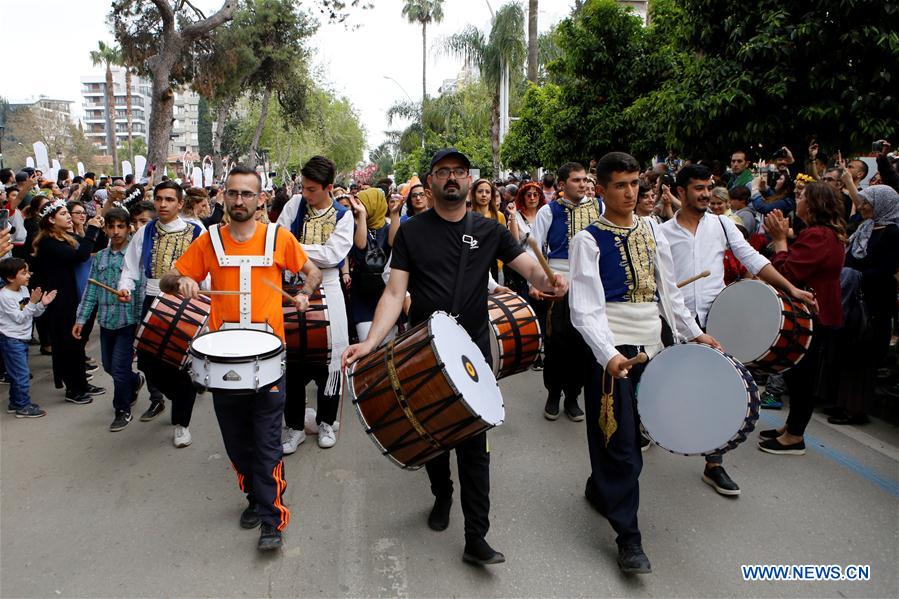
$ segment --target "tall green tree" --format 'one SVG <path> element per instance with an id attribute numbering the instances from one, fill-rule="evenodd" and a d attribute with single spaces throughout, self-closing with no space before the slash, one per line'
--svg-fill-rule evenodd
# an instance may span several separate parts
<path id="1" fill-rule="evenodd" d="M 538 29 L 538 0 L 529 0 L 528 9 L 528 22 L 527 75 L 528 80 L 533 83 L 538 83 L 538 42 L 539 38 Z"/>
<path id="2" fill-rule="evenodd" d="M 404 0 L 404 4 L 402 10 L 402 15 L 406 17 L 409 23 L 418 24 L 421 26 L 422 34 L 422 104 L 425 103 L 427 96 L 426 77 L 427 63 L 427 28 L 430 23 L 440 23 L 443 19 L 443 4 L 444 0 Z"/>
<path id="3" fill-rule="evenodd" d="M 119 162 L 117 151 L 115 115 L 115 105 L 113 79 L 111 66 L 120 64 L 122 60 L 121 51 L 113 45 L 107 45 L 104 41 L 99 41 L 97 50 L 90 51 L 90 60 L 94 66 L 105 65 L 105 99 L 104 103 L 107 155 L 112 156 L 112 167 L 113 173 L 119 173 Z"/>
<path id="4" fill-rule="evenodd" d="M 519 3 L 511 3 L 503 6 L 497 11 L 493 19 L 490 30 L 486 35 L 480 30 L 470 25 L 460 32 L 452 35 L 445 40 L 444 49 L 449 53 L 461 57 L 467 62 L 478 67 L 481 78 L 491 92 L 491 136 L 493 172 L 498 173 L 500 169 L 499 119 L 500 115 L 500 89 L 505 71 L 520 75 L 523 69 L 526 51 L 524 36 L 524 11 Z"/>

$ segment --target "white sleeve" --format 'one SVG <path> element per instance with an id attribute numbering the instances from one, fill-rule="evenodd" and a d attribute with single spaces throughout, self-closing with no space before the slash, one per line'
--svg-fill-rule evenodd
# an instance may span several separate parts
<path id="1" fill-rule="evenodd" d="M 15 209 L 12 214 L 9 221 L 11 225 L 15 230 L 10 239 L 14 246 L 23 246 L 27 237 L 27 232 L 24 225 L 24 218 L 20 209 Z"/>
<path id="2" fill-rule="evenodd" d="M 299 210 L 300 202 L 303 196 L 299 195 L 294 195 L 285 205 L 277 221 L 278 224 L 290 231 L 294 220 Z"/>
<path id="3" fill-rule="evenodd" d="M 353 244 L 354 228 L 354 221 L 351 213 L 345 215 L 338 220 L 335 230 L 324 244 L 301 244 L 303 249 L 309 258 L 320 268 L 331 268 L 336 267 L 347 257 Z M 279 216 L 279 224 L 283 225 Z M 286 229 L 290 230 L 288 225 Z"/>
<path id="4" fill-rule="evenodd" d="M 770 264 L 770 261 L 753 248 L 744 238 L 742 233 L 737 229 L 736 225 L 731 219 L 719 216 L 718 219 L 723 224 L 727 242 L 738 261 L 750 271 L 753 275 L 757 275 L 764 267 Z"/>
<path id="5" fill-rule="evenodd" d="M 671 310 L 671 316 L 675 322 L 667 324 L 678 331 L 680 337 L 691 340 L 699 336 L 702 332 L 689 310 L 685 306 L 683 298 L 674 278 L 674 263 L 667 239 L 662 228 L 651 220 L 647 219 L 655 234 L 656 246 L 656 266 L 655 273 L 656 283 L 661 296 L 660 306 L 663 310 L 662 315 L 668 321 L 665 311 L 666 301 Z"/>
<path id="6" fill-rule="evenodd" d="M 146 225 L 144 225 L 133 234 L 125 254 L 123 262 L 122 270 L 117 288 L 129 291 L 134 291 L 135 286 L 134 282 L 141 279 L 141 260 L 142 248 Z"/>
<path id="7" fill-rule="evenodd" d="M 552 213 L 548 204 L 540 208 L 538 211 L 531 228 L 530 235 L 541 249 L 546 245 L 546 238 L 552 219 Z M 530 255 L 536 259 L 529 245 L 527 249 Z"/>
<path id="8" fill-rule="evenodd" d="M 585 231 L 581 231 L 572 238 L 569 248 L 570 271 L 569 302 L 571 322 L 590 348 L 598 363 L 605 368 L 609 360 L 619 353 L 615 347 L 614 336 L 609 327 L 605 311 L 604 291 L 599 270 L 599 249 L 591 235 Z"/>
<path id="9" fill-rule="evenodd" d="M 488 272 L 487 287 L 488 294 L 493 294 L 496 289 L 499 285 L 495 279 L 493 278 L 492 274 Z"/>

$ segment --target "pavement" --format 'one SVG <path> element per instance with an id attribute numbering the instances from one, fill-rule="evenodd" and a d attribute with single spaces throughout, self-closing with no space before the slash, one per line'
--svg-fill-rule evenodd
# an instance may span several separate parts
<path id="1" fill-rule="evenodd" d="M 462 563 L 462 514 L 456 500 L 449 529 L 439 533 L 427 529 L 426 518 L 432 503 L 426 473 L 403 471 L 381 456 L 365 434 L 349 402 L 343 404 L 339 442 L 333 449 L 321 450 L 312 435 L 295 455 L 285 457 L 286 501 L 292 512 L 283 550 L 263 556 L 255 548 L 259 532 L 239 529 L 238 517 L 245 504 L 225 454 L 208 395 L 198 397 L 191 426 L 193 445 L 174 449 L 168 411 L 151 423 L 133 422 L 122 432 L 110 433 L 112 382 L 101 370 L 92 383 L 108 387 L 108 393 L 85 407 L 64 403 L 62 393 L 52 388 L 48 359 L 33 349 L 33 399 L 50 413 L 42 419 L 0 418 L 0 597 L 720 597 L 899 597 L 899 430 L 880 421 L 861 427 L 833 427 L 817 414 L 809 427 L 807 456 L 774 456 L 758 451 L 755 436 L 725 457 L 725 468 L 744 490 L 739 498 L 724 498 L 700 481 L 703 460 L 674 455 L 654 446 L 644 454 L 639 521 L 653 574 L 626 578 L 617 571 L 614 532 L 582 497 L 589 468 L 584 425 L 562 418 L 552 423 L 542 418 L 543 394 L 540 372 L 527 372 L 501 381 L 507 412 L 506 424 L 489 433 L 492 467 L 490 543 L 507 555 L 507 563 L 482 569 Z M 870 581 L 743 581 L 741 564 L 869 565 Z M 786 411 L 763 413 L 759 426 L 767 429 L 784 419 Z M 148 404 L 146 390 L 135 409 L 138 415 Z M 88 352 L 99 356 L 95 339 Z"/>

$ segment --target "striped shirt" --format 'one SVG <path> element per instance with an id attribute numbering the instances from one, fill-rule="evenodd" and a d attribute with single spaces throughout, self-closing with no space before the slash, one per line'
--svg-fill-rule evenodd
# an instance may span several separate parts
<path id="1" fill-rule="evenodd" d="M 88 284 L 77 310 L 76 324 L 84 324 L 89 318 L 94 309 L 98 308 L 97 322 L 102 328 L 113 330 L 139 323 L 141 318 L 140 310 L 142 301 L 137 293 L 132 294 L 131 303 L 121 303 L 117 296 L 95 285 Z M 112 288 L 118 288 L 125 254 L 125 248 L 115 251 L 108 247 L 96 254 L 93 260 L 89 277 Z M 140 289 L 139 281 L 135 281 L 135 289 Z"/>

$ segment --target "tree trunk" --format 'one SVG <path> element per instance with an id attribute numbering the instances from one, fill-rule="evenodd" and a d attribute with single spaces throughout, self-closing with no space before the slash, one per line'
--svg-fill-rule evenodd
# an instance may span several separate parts
<path id="1" fill-rule="evenodd" d="M 500 123 L 499 106 L 500 100 L 498 91 L 494 91 L 492 95 L 491 116 L 491 136 L 492 158 L 494 172 L 492 176 L 495 178 L 499 176 L 500 170 L 500 157 L 499 152 L 500 148 L 499 135 L 499 127 Z"/>
<path id="2" fill-rule="evenodd" d="M 262 99 L 262 104 L 259 118 L 250 148 L 249 153 L 248 160 L 250 168 L 254 168 L 258 165 L 257 158 L 257 151 L 267 117 L 269 104 L 271 93 L 271 89 L 266 89 Z"/>
<path id="3" fill-rule="evenodd" d="M 426 29 L 427 23 L 423 21 L 422 26 L 422 89 L 421 122 L 421 147 L 425 148 L 425 129 L 424 125 L 425 111 L 425 105 L 427 96 L 426 87 L 426 62 L 427 54 L 426 37 L 427 39 Z"/>
<path id="4" fill-rule="evenodd" d="M 219 103 L 216 109 L 216 119 L 214 128 L 212 134 L 212 142 L 214 159 L 213 162 L 215 176 L 218 177 L 221 173 L 223 169 L 222 162 L 222 154 L 221 149 L 224 127 L 233 104 L 233 99 L 222 99 Z"/>
<path id="5" fill-rule="evenodd" d="M 110 63 L 106 64 L 106 79 L 105 83 L 106 87 L 105 99 L 106 103 L 106 132 L 107 154 L 112 157 L 112 162 L 111 166 L 113 175 L 119 174 L 116 142 L 115 107 L 113 80 Z"/>
<path id="6" fill-rule="evenodd" d="M 133 129 L 132 108 L 132 94 L 131 90 L 132 80 L 132 74 L 129 67 L 125 66 L 126 71 L 125 75 L 126 93 L 126 111 L 128 131 L 129 156 L 133 169 L 134 159 L 133 136 L 132 127 Z"/>
<path id="7" fill-rule="evenodd" d="M 147 163 L 148 168 L 152 165 L 156 167 L 153 179 L 165 174 L 168 148 L 172 127 L 174 100 L 174 94 L 169 81 L 169 76 L 171 72 L 171 64 L 177 56 L 176 53 L 167 64 L 157 60 L 158 67 L 154 65 L 152 80 L 152 106 L 149 127 L 149 137 Z"/>
<path id="8" fill-rule="evenodd" d="M 536 84 L 538 80 L 538 0 L 529 0 L 528 19 L 528 41 L 527 64 L 527 77 L 529 81 Z"/>

